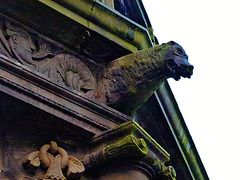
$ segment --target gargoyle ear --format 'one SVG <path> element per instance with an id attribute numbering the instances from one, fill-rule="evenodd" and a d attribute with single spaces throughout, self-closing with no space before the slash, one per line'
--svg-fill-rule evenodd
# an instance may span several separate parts
<path id="1" fill-rule="evenodd" d="M 171 41 L 167 42 L 171 45 L 173 45 L 177 44 L 177 43 L 173 41 Z"/>
<path id="2" fill-rule="evenodd" d="M 21 28 L 18 27 L 13 25 L 8 22 L 5 22 L 4 24 L 6 28 L 6 34 L 7 36 L 11 36 L 15 34 L 16 34 L 16 33 L 21 31 Z"/>
<path id="3" fill-rule="evenodd" d="M 6 29 L 6 36 L 8 37 L 12 37 L 10 36 L 16 35 L 16 32 L 12 31 L 13 30 Z"/>

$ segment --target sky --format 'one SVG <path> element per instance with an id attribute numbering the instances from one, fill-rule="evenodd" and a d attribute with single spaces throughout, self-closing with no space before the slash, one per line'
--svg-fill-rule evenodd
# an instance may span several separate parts
<path id="1" fill-rule="evenodd" d="M 239 81 L 240 73 L 240 6 L 238 0 L 203 0 L 199 1 L 187 0 L 143 0 L 144 5 L 154 30 L 154 33 L 160 44 L 172 40 L 180 44 L 185 50 L 189 57 L 189 61 L 194 67 L 193 76 L 189 79 L 183 79 L 176 81 L 172 79 L 168 80 L 185 121 L 210 179 L 215 180 L 240 179 L 238 174 L 239 170 L 240 154 L 240 105 L 240 85 Z"/>

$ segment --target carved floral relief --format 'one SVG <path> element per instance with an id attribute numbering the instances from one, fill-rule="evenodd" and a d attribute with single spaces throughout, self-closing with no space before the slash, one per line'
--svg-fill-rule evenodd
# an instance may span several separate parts
<path id="1" fill-rule="evenodd" d="M 72 55 L 63 53 L 53 53 L 50 47 L 47 43 L 40 39 L 32 39 L 29 33 L 23 28 L 17 26 L 7 21 L 3 21 L 5 22 L 1 22 L 0 29 L 0 54 L 1 54 L 9 58 L 13 59 L 35 71 L 48 76 L 52 80 L 59 83 L 67 86 L 74 90 L 79 92 L 84 95 L 92 96 L 94 88 L 94 79 L 92 74 L 89 69 L 82 61 L 82 60 Z"/>

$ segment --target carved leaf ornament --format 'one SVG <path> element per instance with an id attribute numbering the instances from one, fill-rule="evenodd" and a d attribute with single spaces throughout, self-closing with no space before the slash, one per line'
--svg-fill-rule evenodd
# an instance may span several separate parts
<path id="1" fill-rule="evenodd" d="M 82 60 L 72 55 L 63 53 L 57 54 L 53 53 L 49 45 L 39 39 L 34 39 L 34 42 L 28 32 L 25 30 L 8 22 L 2 22 L 0 25 L 0 54 L 1 54 L 9 58 L 13 59 L 35 71 L 48 76 L 52 80 L 59 83 L 67 86 L 74 90 L 79 92 L 84 95 L 91 97 L 93 93 L 94 87 L 94 79 L 92 74 L 89 69 L 82 61 Z"/>

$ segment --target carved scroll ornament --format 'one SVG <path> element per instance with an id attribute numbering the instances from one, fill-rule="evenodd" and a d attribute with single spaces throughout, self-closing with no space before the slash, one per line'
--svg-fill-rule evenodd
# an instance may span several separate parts
<path id="1" fill-rule="evenodd" d="M 99 167 L 99 165 L 101 165 L 105 163 L 117 162 L 138 163 L 138 165 L 152 169 L 151 170 L 152 176 L 158 179 L 172 180 L 176 180 L 176 173 L 173 167 L 171 166 L 166 167 L 154 153 L 148 149 L 146 142 L 141 138 L 137 139 L 133 135 L 129 135 L 124 138 L 114 143 L 107 146 L 101 150 L 94 152 L 83 157 L 81 161 L 83 164 L 86 170 L 90 169 L 93 167 Z"/>
<path id="2" fill-rule="evenodd" d="M 81 160 L 85 167 L 87 169 L 105 162 L 110 162 L 112 161 L 121 159 L 122 160 L 126 160 L 142 158 L 146 156 L 148 151 L 147 145 L 143 139 L 137 139 L 130 135 L 128 136 L 127 136 L 121 140 L 120 140 L 115 143 L 109 145 L 101 150 L 87 155 Z"/>
<path id="3" fill-rule="evenodd" d="M 93 93 L 95 82 L 92 74 L 87 66 L 83 63 L 81 59 L 69 54 L 62 54 L 64 53 L 57 54 L 53 53 L 50 46 L 42 40 L 38 38 L 32 39 L 29 33 L 25 29 L 12 24 L 12 23 L 6 21 L 0 24 L 0 54 L 12 59 L 26 66 L 35 71 L 43 74 L 47 76 L 52 80 L 59 83 L 67 86 L 81 93 L 90 97 Z"/>
<path id="4" fill-rule="evenodd" d="M 22 164 L 29 172 L 34 173 L 35 173 L 40 164 L 43 169 L 47 170 L 44 180 L 56 179 L 60 180 L 73 179 L 79 177 L 80 177 L 81 173 L 84 172 L 85 169 L 82 163 L 76 158 L 72 156 L 68 156 L 67 152 L 63 149 L 57 146 L 56 142 L 51 141 L 50 144 L 46 144 L 41 147 L 39 151 L 36 151 L 29 154 L 25 159 Z M 62 170 L 67 169 L 65 176 L 64 175 Z"/>

